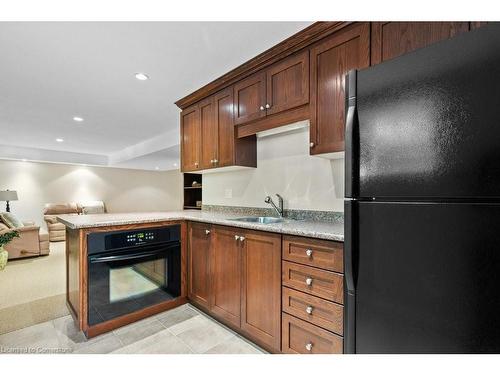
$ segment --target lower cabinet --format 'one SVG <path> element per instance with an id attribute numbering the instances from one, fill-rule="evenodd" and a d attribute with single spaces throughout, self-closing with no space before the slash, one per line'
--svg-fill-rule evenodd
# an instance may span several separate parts
<path id="1" fill-rule="evenodd" d="M 240 326 L 241 306 L 241 242 L 232 228 L 218 227 L 214 227 L 212 234 L 212 245 L 210 261 L 212 266 L 211 279 L 211 288 L 212 286 L 210 309 L 212 313 L 238 327 Z"/>
<path id="2" fill-rule="evenodd" d="M 339 354 L 343 353 L 343 338 L 331 332 L 299 319 L 285 313 L 283 313 L 282 322 L 283 320 L 283 338 L 282 349 L 283 353 L 300 354 Z"/>
<path id="3" fill-rule="evenodd" d="M 250 231 L 244 233 L 242 253 L 242 309 L 241 330 L 260 344 L 278 351 L 280 350 L 281 332 L 280 321 L 281 299 L 281 235 Z"/>
<path id="4" fill-rule="evenodd" d="M 188 248 L 188 298 L 192 301 L 205 308 L 209 308 L 211 292 L 210 289 L 210 262 L 211 226 L 206 224 L 190 222 L 188 226 L 188 235 L 189 239 Z"/>
<path id="5" fill-rule="evenodd" d="M 281 235 L 192 222 L 189 223 L 188 268 L 189 277 L 188 296 L 192 302 L 269 351 L 276 352 L 281 351 Z"/>

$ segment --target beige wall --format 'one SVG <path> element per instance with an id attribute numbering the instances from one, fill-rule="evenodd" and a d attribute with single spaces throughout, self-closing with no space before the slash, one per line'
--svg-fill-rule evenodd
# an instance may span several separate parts
<path id="1" fill-rule="evenodd" d="M 29 162 L 0 160 L 0 190 L 10 189 L 18 191 L 19 201 L 11 202 L 11 211 L 16 214 L 23 220 L 35 220 L 38 224 L 43 224 L 43 208 L 45 203 L 52 202 L 63 202 L 89 200 L 103 200 L 109 212 L 127 212 L 150 211 L 179 210 L 182 206 L 182 175 L 177 171 L 158 172 L 113 168 L 95 167 Z M 0 202 L 0 211 L 5 211 L 5 202 Z"/>
<path id="2" fill-rule="evenodd" d="M 344 181 L 344 159 L 329 160 L 309 155 L 309 129 L 307 127 L 292 132 L 274 135 L 258 139 L 257 143 L 258 167 L 254 169 L 210 174 L 203 175 L 203 204 L 257 207 L 269 207 L 264 201 L 265 196 L 280 193 L 285 199 L 285 208 L 316 210 L 343 211 Z M 228 189 L 232 191 L 232 198 L 226 198 L 229 193 Z"/>

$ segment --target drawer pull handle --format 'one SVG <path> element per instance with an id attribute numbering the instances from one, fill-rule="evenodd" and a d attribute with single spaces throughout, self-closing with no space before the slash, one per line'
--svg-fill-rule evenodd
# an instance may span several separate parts
<path id="1" fill-rule="evenodd" d="M 240 236 L 239 240 L 242 242 L 246 239 L 245 238 L 244 236 Z"/>
<path id="2" fill-rule="evenodd" d="M 305 279 L 305 281 L 308 286 L 311 286 L 313 281 L 313 279 L 309 277 Z"/>
<path id="3" fill-rule="evenodd" d="M 206 235 L 209 235 L 210 234 L 210 230 L 206 229 L 205 231 Z"/>
<path id="4" fill-rule="evenodd" d="M 307 248 L 305 252 L 308 258 L 311 258 L 313 251 L 314 250 L 308 249 Z"/>
<path id="5" fill-rule="evenodd" d="M 312 314 L 313 308 L 312 306 L 307 306 L 306 309 L 306 313 L 310 315 Z"/>
<path id="6" fill-rule="evenodd" d="M 308 351 L 311 351 L 313 347 L 313 343 L 310 342 L 305 345 L 305 349 Z"/>
<path id="7" fill-rule="evenodd" d="M 240 236 L 236 235 L 234 236 L 236 241 L 238 241 L 240 238 Z"/>

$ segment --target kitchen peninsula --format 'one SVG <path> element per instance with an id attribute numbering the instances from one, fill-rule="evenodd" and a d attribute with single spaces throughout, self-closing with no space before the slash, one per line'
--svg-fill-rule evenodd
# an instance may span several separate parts
<path id="1" fill-rule="evenodd" d="M 168 212 L 83 215 L 61 215 L 57 219 L 67 226 L 66 262 L 67 278 L 67 303 L 80 330 L 91 337 L 185 303 L 189 302 L 271 352 L 292 352 L 341 353 L 343 328 L 343 224 L 341 215 L 320 221 L 307 217 L 276 219 L 267 224 L 258 219 L 259 210 L 236 210 L 192 210 Z"/>

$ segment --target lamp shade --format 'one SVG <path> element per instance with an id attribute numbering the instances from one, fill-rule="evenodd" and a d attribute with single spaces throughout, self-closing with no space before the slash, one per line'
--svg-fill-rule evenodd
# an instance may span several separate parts
<path id="1" fill-rule="evenodd" d="M 18 198 L 17 191 L 6 190 L 4 191 L 0 191 L 0 201 L 14 201 L 18 200 Z"/>

